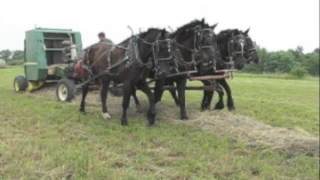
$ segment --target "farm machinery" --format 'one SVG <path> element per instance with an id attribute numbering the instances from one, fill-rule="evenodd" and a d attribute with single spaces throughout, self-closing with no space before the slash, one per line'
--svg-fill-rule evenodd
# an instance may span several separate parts
<path id="1" fill-rule="evenodd" d="M 47 84 L 56 83 L 56 96 L 59 101 L 71 101 L 75 96 L 78 89 L 82 88 L 83 85 L 91 84 L 102 75 L 97 75 L 89 78 L 80 80 L 73 77 L 74 73 L 74 68 L 82 53 L 82 44 L 80 32 L 74 31 L 70 29 L 60 29 L 38 28 L 26 31 L 24 45 L 24 75 L 20 75 L 15 77 L 13 85 L 15 91 L 19 92 L 27 90 L 31 92 L 40 88 Z M 232 70 L 228 69 L 229 70 L 216 70 L 215 73 L 220 73 L 223 75 L 192 76 L 188 75 L 190 80 L 209 80 L 224 79 L 232 77 Z M 211 85 L 206 86 L 201 86 L 197 87 L 191 86 L 186 87 L 186 90 L 205 90 L 209 91 L 217 89 Z M 115 95 L 121 94 L 121 84 L 110 88 L 110 92 Z M 174 86 L 165 86 L 164 89 L 174 89 Z M 173 75 L 182 75 L 186 72 L 179 72 Z M 165 61 L 160 58 L 158 61 Z M 149 83 L 154 81 L 152 79 Z"/>
<path id="2" fill-rule="evenodd" d="M 77 57 L 81 52 L 82 48 L 81 33 L 70 29 L 58 29 L 36 28 L 26 32 L 24 44 L 24 75 L 20 75 L 15 77 L 13 85 L 16 92 L 27 90 L 31 92 L 49 83 L 57 83 L 56 92 L 57 99 L 61 101 L 69 101 L 74 97 L 76 81 L 72 78 L 74 63 L 75 65 Z"/>

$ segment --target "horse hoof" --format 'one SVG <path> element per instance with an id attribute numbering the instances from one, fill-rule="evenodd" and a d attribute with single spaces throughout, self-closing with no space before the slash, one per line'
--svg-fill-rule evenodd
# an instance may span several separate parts
<path id="1" fill-rule="evenodd" d="M 103 118 L 106 119 L 111 119 L 111 115 L 110 114 L 106 112 L 107 113 L 102 113 Z"/>
<path id="2" fill-rule="evenodd" d="M 224 107 L 224 105 L 222 104 L 216 104 L 214 109 L 217 110 L 222 110 Z"/>
<path id="3" fill-rule="evenodd" d="M 234 111 L 235 109 L 235 107 L 233 106 L 229 107 L 228 108 L 229 111 Z"/>
<path id="4" fill-rule="evenodd" d="M 181 119 L 182 120 L 188 120 L 189 119 L 188 116 L 184 115 L 186 116 L 182 116 Z"/>
<path id="5" fill-rule="evenodd" d="M 150 127 L 151 128 L 156 126 L 155 123 L 148 123 L 147 127 Z"/>
<path id="6" fill-rule="evenodd" d="M 126 121 L 121 121 L 121 125 L 124 126 L 128 126 L 128 122 Z"/>

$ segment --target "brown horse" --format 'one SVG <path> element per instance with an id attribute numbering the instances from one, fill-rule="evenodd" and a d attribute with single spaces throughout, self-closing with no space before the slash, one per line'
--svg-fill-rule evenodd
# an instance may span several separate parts
<path id="1" fill-rule="evenodd" d="M 87 50 L 83 61 L 86 66 L 90 67 L 90 74 L 95 78 L 90 78 L 93 80 L 97 79 L 97 80 L 101 86 L 100 92 L 103 116 L 106 118 L 111 118 L 107 110 L 106 100 L 110 82 L 112 81 L 116 84 L 121 83 L 123 92 L 123 103 L 122 101 L 123 112 L 121 120 L 121 125 L 127 125 L 127 109 L 130 101 L 130 97 L 134 92 L 135 88 L 141 89 L 147 96 L 149 101 L 149 108 L 148 115 L 149 125 L 153 125 L 155 120 L 155 115 L 154 96 L 147 84 L 146 79 L 153 67 L 153 63 L 151 62 L 149 57 L 152 55 L 152 43 L 156 40 L 164 36 L 165 30 L 161 30 L 152 28 L 147 31 L 136 36 L 129 38 L 118 45 L 98 44 L 94 45 Z M 85 112 L 85 99 L 88 92 L 88 85 L 85 85 L 82 89 L 82 98 L 80 107 L 80 111 Z"/>
<path id="2" fill-rule="evenodd" d="M 84 54 L 83 56 L 74 67 L 74 73 L 73 77 L 78 80 L 82 79 L 86 79 L 90 78 L 88 74 L 96 74 L 97 72 L 101 72 L 102 70 L 107 68 L 108 66 L 107 62 L 105 60 L 106 53 L 107 53 L 111 50 L 113 45 L 109 43 L 105 43 L 101 42 L 103 43 L 97 43 L 84 50 Z M 137 112 L 142 112 L 141 107 L 139 100 L 136 95 L 136 93 L 133 93 L 132 95 L 136 104 Z M 110 92 L 115 96 L 120 96 L 122 95 L 121 91 L 118 91 L 118 89 L 115 84 L 113 89 L 111 87 Z M 80 111 L 83 112 L 85 111 L 85 98 L 82 98 Z M 88 85 L 84 85 L 82 90 L 86 93 L 83 93 L 85 96 L 88 91 Z M 101 80 L 96 80 L 95 84 L 99 85 L 101 87 L 102 83 Z M 108 113 L 104 113 L 103 116 L 106 119 L 111 117 Z M 92 66 L 89 70 L 88 65 Z"/>
<path id="3" fill-rule="evenodd" d="M 108 66 L 108 62 L 104 60 L 107 54 L 111 50 L 112 46 L 111 44 L 99 43 L 98 43 L 91 46 L 85 50 L 84 56 L 80 66 L 76 65 L 77 69 L 75 69 L 75 72 L 84 76 L 89 79 L 91 75 L 97 74 L 105 70 Z M 82 98 L 80 106 L 80 110 L 81 112 L 85 112 L 85 99 L 89 90 L 89 84 L 85 84 L 82 88 Z M 105 82 L 103 77 L 101 78 L 97 79 L 96 78 L 95 83 L 99 85 L 101 89 L 100 90 L 102 104 L 104 99 L 106 99 L 102 93 L 102 89 L 106 88 Z M 107 112 L 106 110 L 102 115 L 106 119 L 111 117 Z"/>

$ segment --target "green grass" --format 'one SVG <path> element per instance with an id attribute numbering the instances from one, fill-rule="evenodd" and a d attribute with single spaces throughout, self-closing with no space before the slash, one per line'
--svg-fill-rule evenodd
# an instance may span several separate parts
<path id="1" fill-rule="evenodd" d="M 310 78 L 303 80 L 277 78 L 271 75 L 263 75 L 239 73 L 234 75 L 234 79 L 229 81 L 232 89 L 237 114 L 241 114 L 252 117 L 258 120 L 274 126 L 303 129 L 308 132 L 319 136 L 319 78 Z M 188 94 L 188 100 L 192 103 L 199 103 L 202 97 L 202 93 L 196 93 L 192 92 Z M 215 101 L 219 98 L 216 96 Z"/>
<path id="2" fill-rule="evenodd" d="M 231 83 L 234 90 L 234 94 L 237 110 L 239 113 L 250 116 L 269 124 L 276 126 L 295 128 L 301 128 L 313 134 L 319 135 L 319 79 L 315 78 L 306 80 L 290 80 L 282 79 L 258 78 L 250 78 L 243 76 L 237 76 Z"/>
<path id="3" fill-rule="evenodd" d="M 319 80 L 319 78 L 318 76 L 306 75 L 304 77 L 300 78 L 290 74 L 286 73 L 252 73 L 236 72 L 237 76 L 244 77 L 251 77 L 266 78 L 279 79 L 283 79 L 300 80 Z"/>
<path id="4" fill-rule="evenodd" d="M 12 80 L 15 75 L 21 73 L 21 68 L 0 69 L 0 179 L 69 179 L 199 179 L 318 179 L 318 159 L 303 155 L 295 156 L 273 151 L 267 147 L 249 147 L 228 137 L 219 137 L 205 132 L 199 129 L 180 124 L 176 125 L 165 122 L 158 122 L 158 127 L 148 129 L 145 125 L 145 119 L 130 119 L 129 127 L 121 127 L 118 118 L 107 122 L 100 117 L 99 110 L 83 115 L 78 113 L 78 105 L 69 104 L 56 102 L 43 97 L 26 96 L 22 94 L 17 94 L 12 91 Z M 317 120 L 318 98 L 318 85 L 316 80 L 289 80 L 249 77 L 240 75 L 230 82 L 233 89 L 237 109 L 236 113 L 247 115 L 269 124 L 285 127 L 299 127 L 314 134 L 318 133 L 319 118 Z M 201 93 L 188 93 L 188 103 L 195 108 L 199 108 Z M 172 102 L 167 97 L 165 101 Z"/>

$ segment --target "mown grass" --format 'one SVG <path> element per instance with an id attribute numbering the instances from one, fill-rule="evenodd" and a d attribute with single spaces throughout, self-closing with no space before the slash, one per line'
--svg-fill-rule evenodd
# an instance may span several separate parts
<path id="1" fill-rule="evenodd" d="M 319 135 L 319 79 L 299 80 L 272 79 L 264 78 L 247 78 L 239 76 L 232 81 L 232 85 L 234 88 L 234 94 L 236 103 L 236 107 L 239 107 L 237 112 L 254 117 L 269 124 L 276 126 L 296 128 L 301 128 L 313 134 Z"/>
<path id="2" fill-rule="evenodd" d="M 0 179 L 64 179 L 197 179 L 318 179 L 318 159 L 303 155 L 295 156 L 273 151 L 267 147 L 249 147 L 229 137 L 218 137 L 195 128 L 182 125 L 175 125 L 164 122 L 157 122 L 158 126 L 154 128 L 145 127 L 145 119 L 130 119 L 129 127 L 120 127 L 118 119 L 113 119 L 107 122 L 103 120 L 98 112 L 93 112 L 83 115 L 78 113 L 78 106 L 70 104 L 56 102 L 42 97 L 28 96 L 12 92 L 12 80 L 15 75 L 21 72 L 21 68 L 0 69 Z M 231 82 L 234 93 L 237 109 L 236 113 L 248 115 L 270 124 L 286 127 L 298 127 L 315 134 L 318 127 L 314 127 L 319 121 L 316 117 L 318 104 L 317 86 L 316 81 L 297 81 L 244 77 L 240 75 Z M 187 94 L 189 105 L 198 108 L 200 93 Z M 169 98 L 165 98 L 166 103 L 172 102 Z M 294 85 L 299 88 L 290 89 Z M 305 86 L 310 88 L 304 91 Z M 280 102 L 276 104 L 273 99 Z M 293 100 L 297 100 L 295 105 Z"/>
<path id="3" fill-rule="evenodd" d="M 234 75 L 234 79 L 229 81 L 231 86 L 235 103 L 236 111 L 233 113 L 246 115 L 254 118 L 258 120 L 274 126 L 302 129 L 316 135 L 319 135 L 319 78 L 309 78 L 304 80 L 292 79 L 276 78 L 276 76 L 239 73 Z M 199 103 L 202 97 L 202 93 L 189 92 L 188 99 L 190 103 Z M 219 98 L 216 96 L 215 101 Z M 196 85 L 200 83 L 192 83 Z M 213 102 L 211 106 L 215 106 Z"/>

